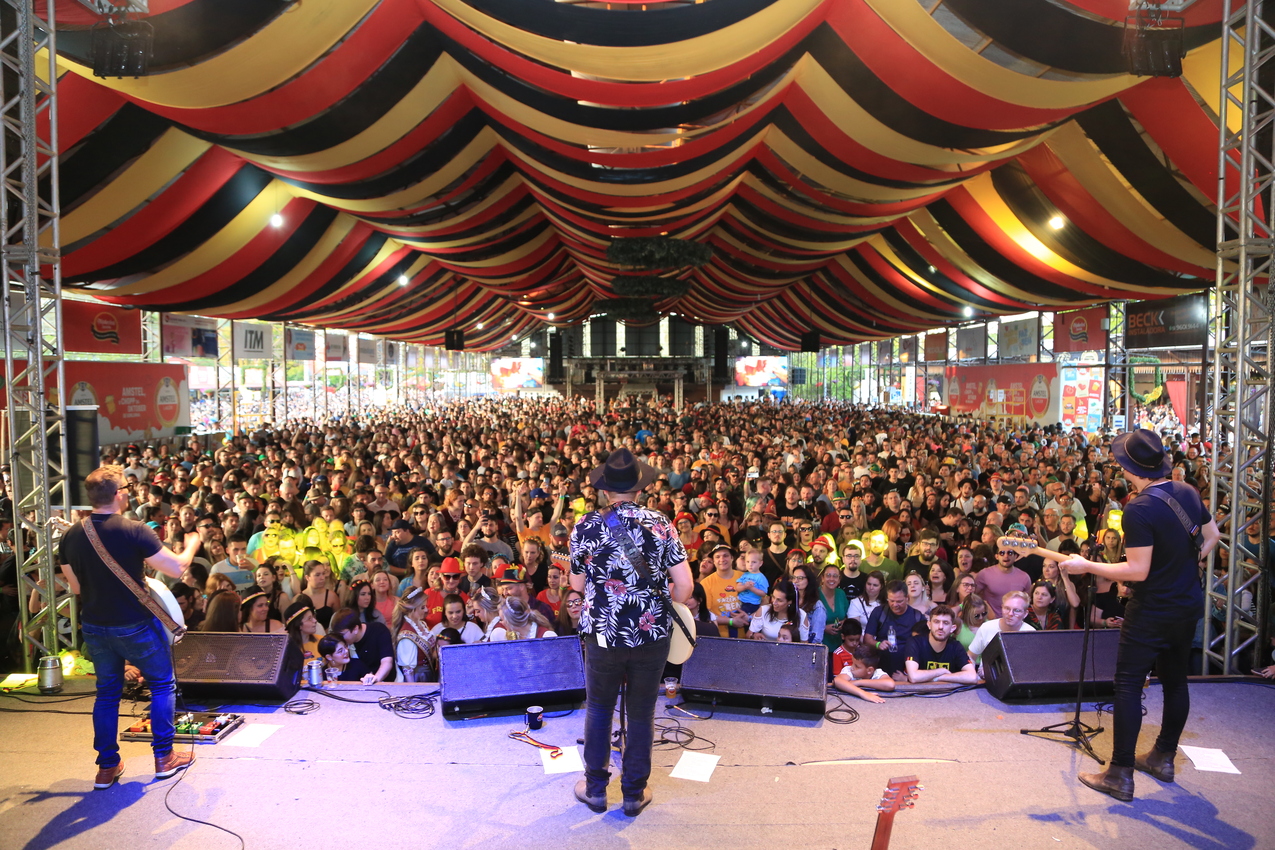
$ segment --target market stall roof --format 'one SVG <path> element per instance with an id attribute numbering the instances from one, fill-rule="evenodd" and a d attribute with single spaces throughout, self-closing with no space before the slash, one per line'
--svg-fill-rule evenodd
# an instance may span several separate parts
<path id="1" fill-rule="evenodd" d="M 623 272 L 605 258 L 613 237 L 666 235 L 712 246 L 709 264 L 663 272 L 689 282 L 686 294 L 657 301 L 658 310 L 710 325 L 728 323 L 770 345 L 795 349 L 804 330 L 819 329 L 824 345 L 889 337 L 984 316 L 1171 295 L 1203 288 L 1214 274 L 1221 1 L 1201 0 L 1184 12 L 1186 55 L 1181 78 L 1130 77 L 1120 50 L 1128 4 L 1122 0 L 740 0 L 573 3 L 531 0 L 149 0 L 155 47 L 149 77 L 96 79 L 91 68 L 92 15 L 74 0 L 57 0 L 63 272 L 67 287 L 114 303 L 210 316 L 287 321 L 440 345 L 447 328 L 463 327 L 469 347 L 493 349 L 537 326 L 584 322 Z"/>

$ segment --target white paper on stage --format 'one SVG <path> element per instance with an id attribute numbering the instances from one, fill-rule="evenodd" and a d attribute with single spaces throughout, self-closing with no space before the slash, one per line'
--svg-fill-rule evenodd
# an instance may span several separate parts
<path id="1" fill-rule="evenodd" d="M 222 742 L 223 746 L 257 747 L 283 726 L 279 725 L 254 723 L 247 726 Z"/>
<path id="2" fill-rule="evenodd" d="M 671 773 L 671 777 L 708 783 L 721 756 L 684 751 Z"/>
<path id="3" fill-rule="evenodd" d="M 550 750 L 544 749 L 539 750 L 546 774 L 557 774 L 583 771 L 584 767 L 578 746 L 561 747 L 562 754 L 556 759 L 550 757 Z"/>
<path id="4" fill-rule="evenodd" d="M 1206 748 L 1180 745 L 1180 749 L 1188 756 L 1197 770 L 1203 771 L 1241 774 L 1223 750 L 1214 748 Z"/>

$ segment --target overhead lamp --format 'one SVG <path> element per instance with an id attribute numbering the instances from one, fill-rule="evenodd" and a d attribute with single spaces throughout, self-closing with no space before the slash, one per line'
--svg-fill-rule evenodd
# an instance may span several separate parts
<path id="1" fill-rule="evenodd" d="M 1048 223 L 1051 228 L 1055 230 L 1059 230 L 1063 228 L 1065 224 L 1065 220 L 1062 216 L 1056 215 L 1049 219 Z"/>
<path id="2" fill-rule="evenodd" d="M 974 314 L 974 309 L 970 306 L 966 306 L 963 311 L 965 317 L 972 317 Z"/>
<path id="3" fill-rule="evenodd" d="M 404 274 L 399 276 L 398 280 L 399 286 L 405 286 L 409 284 L 409 279 L 407 275 Z"/>
<path id="4" fill-rule="evenodd" d="M 548 313 L 547 318 L 549 321 L 553 321 L 555 318 L 555 313 L 550 312 L 552 313 Z"/>
<path id="5" fill-rule="evenodd" d="M 270 225 L 275 228 L 279 228 L 283 226 L 284 220 L 281 214 L 276 212 L 270 217 Z"/>
<path id="6" fill-rule="evenodd" d="M 484 329 L 484 323 L 479 321 L 476 325 L 476 329 L 480 331 Z"/>

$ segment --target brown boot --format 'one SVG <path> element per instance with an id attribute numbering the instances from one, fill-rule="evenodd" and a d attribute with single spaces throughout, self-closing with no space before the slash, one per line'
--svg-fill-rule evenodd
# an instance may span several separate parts
<path id="1" fill-rule="evenodd" d="M 173 750 L 165 756 L 155 758 L 155 778 L 159 780 L 168 778 L 189 767 L 194 759 L 194 754 L 188 750 L 180 752 Z"/>
<path id="2" fill-rule="evenodd" d="M 1134 783 L 1133 774 L 1134 768 L 1110 765 L 1104 773 L 1079 774 L 1078 778 L 1084 784 L 1093 789 L 1109 795 L 1120 801 L 1127 802 L 1132 801 L 1134 794 Z"/>
<path id="3" fill-rule="evenodd" d="M 1146 753 L 1135 757 L 1135 768 L 1150 775 L 1159 780 L 1166 783 L 1173 783 L 1175 775 L 1174 760 L 1175 754 L 1161 752 L 1153 748 Z"/>

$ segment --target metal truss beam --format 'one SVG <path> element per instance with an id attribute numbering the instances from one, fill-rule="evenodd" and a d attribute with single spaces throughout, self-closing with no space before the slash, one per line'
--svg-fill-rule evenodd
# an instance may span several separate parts
<path id="1" fill-rule="evenodd" d="M 1270 70 L 1275 69 L 1275 2 L 1224 0 L 1220 125 L 1217 278 L 1211 308 L 1215 341 L 1211 396 L 1214 473 L 1210 485 L 1210 505 L 1217 514 L 1222 541 L 1207 568 L 1204 620 L 1204 673 L 1216 670 L 1229 674 L 1259 663 L 1265 652 L 1269 587 L 1271 475 L 1272 375 L 1270 360 L 1272 327 L 1269 285 L 1275 236 L 1271 205 L 1275 176 L 1275 152 L 1271 151 L 1275 93 L 1269 89 Z M 1247 542 L 1248 529 L 1257 524 L 1260 542 L 1255 548 Z"/>

